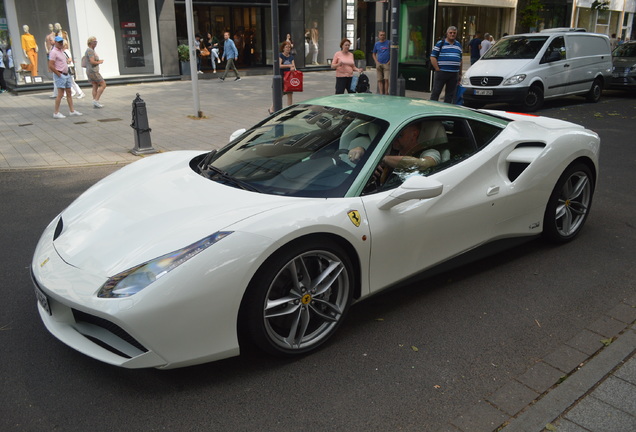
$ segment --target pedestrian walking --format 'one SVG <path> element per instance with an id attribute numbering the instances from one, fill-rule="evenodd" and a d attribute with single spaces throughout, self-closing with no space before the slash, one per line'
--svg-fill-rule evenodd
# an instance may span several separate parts
<path id="1" fill-rule="evenodd" d="M 378 32 L 378 40 L 375 44 L 373 50 L 373 56 L 376 66 L 377 80 L 378 90 L 380 94 L 388 94 L 389 87 L 390 65 L 390 43 L 386 38 L 386 33 L 383 29 Z"/>
<path id="2" fill-rule="evenodd" d="M 349 93 L 352 93 L 351 84 L 354 72 L 358 72 L 362 71 L 355 66 L 355 60 L 353 54 L 350 50 L 351 42 L 349 39 L 345 38 L 340 43 L 341 50 L 336 52 L 332 61 L 331 68 L 336 70 L 336 79 L 335 94 L 344 94 L 345 90 Z"/>
<path id="3" fill-rule="evenodd" d="M 67 58 L 67 60 L 71 82 L 71 93 L 72 97 L 76 97 L 79 99 L 85 98 L 85 95 L 75 80 L 76 74 L 75 65 L 69 47 L 68 43 L 65 39 L 63 43 L 64 49 L 64 53 Z"/>
<path id="4" fill-rule="evenodd" d="M 92 88 L 93 104 L 94 108 L 102 108 L 104 104 L 101 104 L 100 99 L 106 87 L 106 83 L 100 73 L 100 66 L 105 60 L 101 60 L 95 51 L 95 48 L 98 42 L 96 37 L 92 36 L 87 39 L 88 48 L 85 53 L 86 63 L 86 73 L 88 81 L 92 84 Z"/>
<path id="5" fill-rule="evenodd" d="M 456 40 L 457 34 L 457 29 L 454 25 L 447 28 L 446 37 L 438 42 L 434 47 L 430 56 L 431 65 L 435 71 L 434 73 L 433 86 L 430 100 L 438 101 L 442 90 L 445 89 L 444 103 L 454 103 L 456 90 L 458 82 L 461 77 L 462 63 L 462 56 L 463 52 L 461 44 Z"/>
<path id="6" fill-rule="evenodd" d="M 64 94 L 66 94 L 66 98 L 69 108 L 70 116 L 80 116 L 83 114 L 74 110 L 73 101 L 71 91 L 71 79 L 68 66 L 68 60 L 63 51 L 64 38 L 58 36 L 54 38 L 55 44 L 49 55 L 48 68 L 54 75 L 55 84 L 58 90 L 57 96 L 55 100 L 55 106 L 53 118 L 58 119 L 62 119 L 66 117 L 59 112 L 61 101 Z"/>
<path id="7" fill-rule="evenodd" d="M 224 81 L 231 68 L 233 70 L 236 76 L 235 81 L 241 80 L 239 73 L 235 65 L 235 62 L 238 58 L 238 51 L 234 42 L 230 37 L 230 33 L 225 31 L 224 36 L 224 44 L 223 55 L 222 59 L 225 59 L 227 62 L 225 71 L 223 75 L 219 80 Z"/>

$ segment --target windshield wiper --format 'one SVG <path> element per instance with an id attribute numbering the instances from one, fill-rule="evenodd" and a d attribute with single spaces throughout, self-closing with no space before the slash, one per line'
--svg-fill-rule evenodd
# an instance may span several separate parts
<path id="1" fill-rule="evenodd" d="M 202 172 L 204 171 L 208 168 L 206 168 L 210 163 L 212 159 L 218 151 L 214 148 L 213 150 L 209 152 L 203 160 L 199 163 L 198 167 L 201 173 Z"/>
<path id="2" fill-rule="evenodd" d="M 224 171 L 211 165 L 208 165 L 207 169 L 203 169 L 201 172 L 203 175 L 212 180 L 219 178 L 235 185 L 244 190 L 262 193 L 262 191 L 256 187 L 251 184 L 239 179 Z"/>

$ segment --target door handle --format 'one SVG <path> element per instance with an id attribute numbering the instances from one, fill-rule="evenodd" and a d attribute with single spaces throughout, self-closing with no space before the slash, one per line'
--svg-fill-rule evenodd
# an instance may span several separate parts
<path id="1" fill-rule="evenodd" d="M 498 194 L 500 189 L 498 186 L 490 186 L 487 191 L 487 196 L 492 196 Z"/>

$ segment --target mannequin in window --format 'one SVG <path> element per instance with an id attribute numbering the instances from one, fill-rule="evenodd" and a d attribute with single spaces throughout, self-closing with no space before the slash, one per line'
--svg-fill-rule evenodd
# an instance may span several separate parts
<path id="1" fill-rule="evenodd" d="M 68 33 L 64 30 L 62 28 L 61 24 L 56 22 L 54 26 L 55 36 L 59 36 L 63 38 L 66 43 L 69 47 L 69 51 L 70 49 L 70 41 Z"/>
<path id="2" fill-rule="evenodd" d="M 319 35 L 318 22 L 314 20 L 312 28 L 309 30 L 310 36 L 310 50 L 312 53 L 312 64 L 317 66 L 318 62 L 319 42 Z"/>
<path id="3" fill-rule="evenodd" d="M 53 49 L 54 45 L 54 39 L 56 35 L 55 33 L 53 24 L 48 24 L 49 33 L 46 35 L 44 45 L 45 43 L 45 49 L 47 54 L 47 58 L 50 51 Z"/>
<path id="4" fill-rule="evenodd" d="M 31 76 L 33 77 L 38 75 L 38 46 L 33 35 L 29 33 L 29 25 L 23 25 L 23 29 L 24 33 L 21 37 L 21 41 L 23 52 L 26 58 L 29 58 L 30 64 L 23 68 L 31 72 Z"/>

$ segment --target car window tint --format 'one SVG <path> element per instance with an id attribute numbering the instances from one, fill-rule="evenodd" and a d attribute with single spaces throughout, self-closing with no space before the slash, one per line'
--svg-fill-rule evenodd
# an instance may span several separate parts
<path id="1" fill-rule="evenodd" d="M 549 62 L 562 60 L 566 59 L 566 50 L 565 41 L 563 36 L 559 36 L 552 40 L 549 45 L 543 57 L 543 62 Z"/>
<path id="2" fill-rule="evenodd" d="M 497 126 L 479 121 L 473 120 L 468 120 L 473 135 L 475 139 L 475 143 L 478 149 L 481 149 L 490 143 L 494 138 L 500 134 L 503 129 Z"/>

